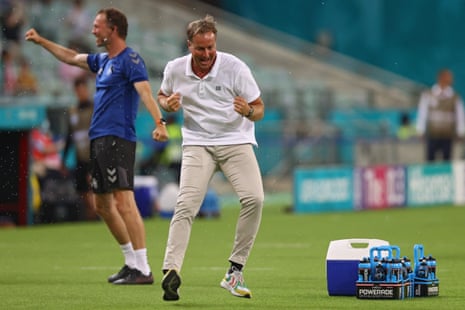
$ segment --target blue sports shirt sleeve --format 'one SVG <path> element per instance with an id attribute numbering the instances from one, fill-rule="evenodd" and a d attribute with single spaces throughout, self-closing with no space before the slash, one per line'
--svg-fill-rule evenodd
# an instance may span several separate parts
<path id="1" fill-rule="evenodd" d="M 134 83 L 136 82 L 148 80 L 148 76 L 146 68 L 145 63 L 138 53 L 133 51 L 130 51 L 128 55 L 130 56 L 127 59 L 126 57 L 127 65 L 123 67 L 128 69 L 127 75 L 129 80 L 129 82 Z"/>
<path id="2" fill-rule="evenodd" d="M 100 67 L 100 60 L 102 57 L 108 55 L 105 53 L 102 53 L 98 54 L 89 54 L 87 58 L 87 63 L 89 68 L 92 72 L 97 73 Z"/>

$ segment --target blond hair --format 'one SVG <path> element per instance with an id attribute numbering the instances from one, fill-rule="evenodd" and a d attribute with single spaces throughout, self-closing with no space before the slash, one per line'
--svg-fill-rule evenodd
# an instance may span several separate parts
<path id="1" fill-rule="evenodd" d="M 190 22 L 187 28 L 186 34 L 189 41 L 192 41 L 193 37 L 198 34 L 202 34 L 210 32 L 213 32 L 216 37 L 217 31 L 216 26 L 216 22 L 212 16 L 207 14 L 203 19 L 201 19 Z"/>

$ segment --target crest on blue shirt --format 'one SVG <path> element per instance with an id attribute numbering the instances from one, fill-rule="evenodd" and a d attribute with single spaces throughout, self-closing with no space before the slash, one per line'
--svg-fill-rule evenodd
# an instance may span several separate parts
<path id="1" fill-rule="evenodd" d="M 113 65 L 109 65 L 111 66 L 107 69 L 107 75 L 109 75 L 113 73 Z M 100 67 L 97 73 L 99 75 L 101 75 L 103 73 L 104 69 L 104 67 Z"/>

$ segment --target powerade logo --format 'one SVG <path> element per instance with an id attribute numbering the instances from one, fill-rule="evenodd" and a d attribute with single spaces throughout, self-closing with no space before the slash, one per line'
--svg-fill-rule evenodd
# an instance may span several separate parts
<path id="1" fill-rule="evenodd" d="M 372 288 L 359 288 L 358 291 L 358 296 L 361 298 L 394 298 L 394 293 L 393 288 L 380 288 L 374 287 Z"/>

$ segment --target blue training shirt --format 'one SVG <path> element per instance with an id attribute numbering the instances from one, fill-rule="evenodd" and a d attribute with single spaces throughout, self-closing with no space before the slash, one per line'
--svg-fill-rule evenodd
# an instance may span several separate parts
<path id="1" fill-rule="evenodd" d="M 135 122 L 139 101 L 139 96 L 134 86 L 134 82 L 144 81 L 148 80 L 148 76 L 144 61 L 137 52 L 127 47 L 119 54 L 113 58 L 109 58 L 107 53 L 89 54 L 87 60 L 88 65 L 91 71 L 96 73 L 96 89 L 94 97 L 94 111 L 89 131 L 89 136 L 91 140 L 104 136 L 113 135 L 131 141 L 136 141 Z"/>

